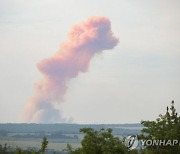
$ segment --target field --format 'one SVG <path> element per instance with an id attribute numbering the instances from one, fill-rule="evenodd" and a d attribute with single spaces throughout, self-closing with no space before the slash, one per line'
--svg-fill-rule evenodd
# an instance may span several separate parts
<path id="1" fill-rule="evenodd" d="M 92 128 L 96 130 L 99 130 L 103 128 L 106 129 L 110 128 L 113 130 L 113 134 L 116 136 L 121 138 L 125 136 L 138 134 L 142 128 L 143 127 L 139 124 L 111 124 L 93 125 L 67 124 L 0 124 L 0 145 L 4 146 L 6 143 L 8 148 L 14 148 L 19 147 L 23 149 L 32 149 L 36 150 L 40 149 L 41 145 L 42 139 L 45 135 L 47 138 L 49 143 L 47 148 L 56 151 L 62 151 L 67 148 L 67 144 L 69 143 L 74 148 L 80 147 L 81 145 L 81 140 L 83 139 L 84 135 L 85 134 L 80 133 L 80 129 L 83 128 Z"/>
<path id="2" fill-rule="evenodd" d="M 5 145 L 7 143 L 8 146 L 12 147 L 16 148 L 14 147 L 19 147 L 23 149 L 27 149 L 29 147 L 34 147 L 38 149 L 40 149 L 41 143 L 41 141 L 37 141 L 23 140 L 7 140 L 1 139 L 0 142 L 1 145 Z M 49 142 L 48 147 L 48 149 L 54 149 L 56 151 L 61 151 L 67 148 L 67 143 L 50 142 Z M 80 147 L 80 143 L 71 143 L 72 147 L 76 148 L 79 147 Z"/>

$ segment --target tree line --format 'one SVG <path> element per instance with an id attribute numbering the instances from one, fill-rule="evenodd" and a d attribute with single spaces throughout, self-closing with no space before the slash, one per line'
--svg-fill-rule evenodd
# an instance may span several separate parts
<path id="1" fill-rule="evenodd" d="M 114 136 L 112 132 L 113 132 L 113 130 L 108 128 L 109 129 L 94 130 L 96 129 L 90 128 L 81 128 L 79 132 L 84 133 L 84 137 L 81 142 L 81 147 L 77 148 L 73 148 L 70 144 L 67 144 L 67 147 L 66 152 L 69 154 L 139 154 L 137 153 L 146 154 L 179 154 L 180 152 L 180 148 L 179 144 L 173 145 L 161 146 L 156 144 L 152 145 L 144 145 L 139 149 L 128 149 L 126 145 L 124 144 L 124 140 Z M 180 141 L 180 117 L 177 112 L 174 105 L 174 101 L 172 101 L 171 106 L 167 107 L 166 111 L 164 115 L 160 114 L 158 118 L 156 120 L 152 121 L 141 121 L 141 124 L 144 126 L 142 130 L 140 135 L 137 135 L 138 140 L 164 140 L 162 141 L 173 140 Z M 48 145 L 48 141 L 46 137 L 43 137 L 40 150 L 38 151 L 29 151 L 18 148 L 13 152 L 11 153 L 24 154 L 30 154 L 28 153 L 37 154 L 44 154 L 46 153 L 46 149 Z M 2 154 L 7 153 L 5 147 L 0 147 L 0 154 Z"/>

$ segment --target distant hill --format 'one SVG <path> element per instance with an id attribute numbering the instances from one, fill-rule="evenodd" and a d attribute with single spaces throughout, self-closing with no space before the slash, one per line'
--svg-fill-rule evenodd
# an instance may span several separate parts
<path id="1" fill-rule="evenodd" d="M 0 124 L 0 131 L 14 132 L 19 133 L 28 133 L 33 132 L 31 133 L 38 132 L 50 133 L 55 132 L 61 132 L 64 134 L 78 134 L 80 129 L 83 128 L 92 128 L 96 130 L 100 130 L 102 128 L 106 129 L 108 128 L 112 128 L 113 130 L 113 134 L 116 135 L 130 135 L 139 134 L 142 128 L 142 125 L 137 123 L 135 124 L 67 124 L 63 123 L 53 124 L 37 124 L 33 123 L 29 124 L 23 123 L 6 123 L 8 124 L 2 123 L 4 124 Z"/>

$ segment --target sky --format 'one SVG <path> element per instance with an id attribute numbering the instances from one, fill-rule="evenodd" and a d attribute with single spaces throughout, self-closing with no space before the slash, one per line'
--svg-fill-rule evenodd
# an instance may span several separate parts
<path id="1" fill-rule="evenodd" d="M 126 1 L 122 0 L 100 1 L 93 0 L 89 1 L 77 0 L 25 0 L 0 0 L 0 99 L 0 123 L 10 123 L 21 122 L 23 109 L 34 92 L 35 82 L 42 78 L 42 74 L 37 69 L 36 64 L 43 59 L 52 56 L 58 50 L 61 43 L 67 40 L 67 34 L 73 25 L 86 20 L 92 16 L 101 16 L 109 18 L 114 35 L 119 38 L 119 43 L 114 49 L 106 51 L 102 54 L 95 56 L 90 63 L 88 72 L 80 74 L 68 82 L 68 87 L 62 103 L 56 104 L 56 108 L 61 112 L 62 116 L 74 123 L 137 123 L 143 120 L 155 120 L 161 112 L 162 115 L 166 109 L 173 99 L 178 112 L 180 113 L 180 50 L 180 0 L 164 0 L 154 1 L 132 0 Z"/>

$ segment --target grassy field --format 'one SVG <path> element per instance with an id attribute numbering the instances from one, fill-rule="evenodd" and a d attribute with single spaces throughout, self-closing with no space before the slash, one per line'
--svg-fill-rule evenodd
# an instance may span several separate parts
<path id="1" fill-rule="evenodd" d="M 46 136 L 49 142 L 48 147 L 48 149 L 53 149 L 56 151 L 62 151 L 62 150 L 67 148 L 67 143 L 71 144 L 73 148 L 81 147 L 80 143 L 84 136 L 84 134 L 80 133 L 80 129 L 83 128 L 91 128 L 97 130 L 99 130 L 103 128 L 106 129 L 110 128 L 112 129 L 115 136 L 118 137 L 122 138 L 122 137 L 134 134 L 139 134 L 142 127 L 140 124 L 91 124 L 87 125 L 75 124 L 24 124 L 26 123 L 18 124 L 14 124 L 8 123 L 6 124 L 0 124 L 0 143 L 3 147 L 4 146 L 6 142 L 8 147 L 9 146 L 13 148 L 19 147 L 23 149 L 29 149 L 36 148 L 37 150 L 40 149 L 41 144 L 43 136 Z"/>
<path id="2" fill-rule="evenodd" d="M 8 146 L 15 147 L 19 147 L 23 149 L 26 149 L 28 147 L 35 147 L 39 149 L 40 149 L 41 143 L 41 141 L 20 140 L 4 140 L 0 139 L 0 144 L 3 145 L 4 145 L 6 142 Z M 48 149 L 53 149 L 59 151 L 64 150 L 62 149 L 66 149 L 67 145 L 67 143 L 59 143 L 49 142 L 48 147 Z M 80 147 L 80 143 L 70 143 L 72 146 L 73 147 L 75 148 Z"/>

